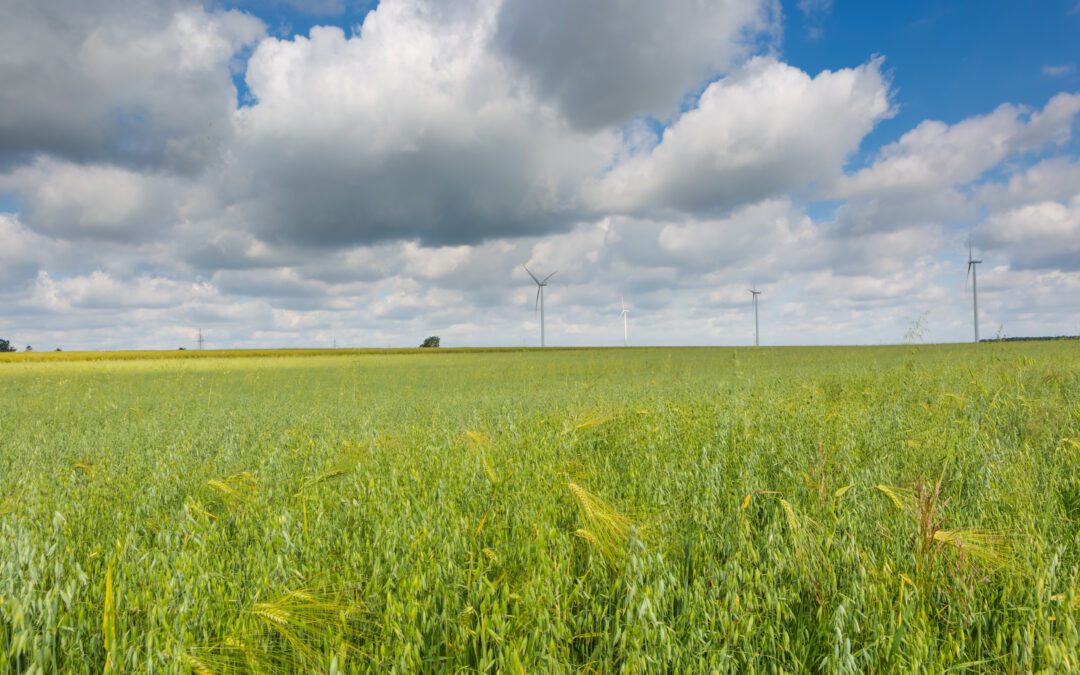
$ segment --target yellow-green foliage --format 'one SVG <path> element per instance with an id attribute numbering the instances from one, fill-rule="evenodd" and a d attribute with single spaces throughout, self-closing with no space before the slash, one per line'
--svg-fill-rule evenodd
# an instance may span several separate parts
<path id="1" fill-rule="evenodd" d="M 525 350 L 518 348 L 444 348 L 436 350 L 428 348 L 403 348 L 397 349 L 367 348 L 317 349 L 285 349 L 167 350 L 70 351 L 10 352 L 0 353 L 0 362 L 21 363 L 153 360 L 196 359 L 233 359 L 332 356 L 431 354 L 520 352 Z M 583 351 L 589 348 L 565 347 L 545 348 L 547 352 Z"/>
<path id="2" fill-rule="evenodd" d="M 364 609 L 348 590 L 311 588 L 291 591 L 271 601 L 253 603 L 249 611 L 250 621 L 241 616 L 237 630 L 246 631 L 240 635 L 230 635 L 214 643 L 194 647 L 181 658 L 197 675 L 228 675 L 253 672 L 310 672 L 320 670 L 326 657 L 340 669 L 342 663 L 361 663 L 365 656 L 359 646 L 369 628 Z"/>
<path id="3" fill-rule="evenodd" d="M 954 551 L 962 560 L 966 557 L 980 562 L 991 567 L 1015 572 L 1022 568 L 1012 555 L 1010 537 L 1003 531 L 971 529 L 941 529 L 945 519 L 941 512 L 947 500 L 942 500 L 940 481 L 931 487 L 920 482 L 914 490 L 910 490 L 884 485 L 876 486 L 896 507 L 909 515 L 918 527 L 918 540 L 919 568 L 926 562 L 926 558 L 943 549 Z"/>
<path id="4" fill-rule="evenodd" d="M 0 396 L 10 405 L 0 420 L 0 673 L 264 673 L 561 672 L 826 673 L 1075 672 L 1080 661 L 1080 351 L 1068 342 L 866 348 L 328 351 L 6 355 L 0 361 Z"/>
<path id="5" fill-rule="evenodd" d="M 608 563 L 616 565 L 622 560 L 633 526 L 630 519 L 602 500 L 574 483 L 570 481 L 567 486 L 578 507 L 583 526 L 575 531 L 575 535 L 592 543 Z"/>

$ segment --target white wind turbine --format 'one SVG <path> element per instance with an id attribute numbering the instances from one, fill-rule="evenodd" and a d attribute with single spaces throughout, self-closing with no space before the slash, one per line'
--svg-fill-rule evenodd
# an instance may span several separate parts
<path id="1" fill-rule="evenodd" d="M 628 346 L 628 310 L 626 307 L 625 302 L 623 298 L 621 298 L 622 309 L 621 314 L 623 319 L 624 327 L 624 346 Z"/>
<path id="2" fill-rule="evenodd" d="M 752 302 L 754 314 L 755 332 L 755 347 L 759 346 L 758 317 L 758 298 L 757 296 L 761 294 L 761 291 L 756 290 L 756 282 L 752 289 L 748 289 L 752 296 Z"/>
<path id="3" fill-rule="evenodd" d="M 543 291 L 549 279 L 557 272 L 553 272 L 541 280 L 523 265 L 523 267 L 538 287 L 534 312 L 538 306 L 540 314 L 541 347 L 545 347 L 544 322 L 544 314 Z"/>
<path id="4" fill-rule="evenodd" d="M 979 343 L 978 319 L 977 296 L 976 269 L 975 265 L 983 263 L 982 261 L 973 259 L 971 247 L 969 244 L 969 257 L 967 269 L 968 273 L 972 280 L 973 298 L 973 310 L 975 343 Z"/>

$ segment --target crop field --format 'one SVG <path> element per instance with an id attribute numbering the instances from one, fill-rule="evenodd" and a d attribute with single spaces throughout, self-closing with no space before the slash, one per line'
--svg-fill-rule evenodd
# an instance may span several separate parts
<path id="1" fill-rule="evenodd" d="M 0 369 L 0 672 L 64 673 L 477 672 L 1066 672 L 1080 669 L 1080 347 L 1074 341 L 915 347 L 640 349 L 266 356 L 107 360 L 11 358 Z"/>

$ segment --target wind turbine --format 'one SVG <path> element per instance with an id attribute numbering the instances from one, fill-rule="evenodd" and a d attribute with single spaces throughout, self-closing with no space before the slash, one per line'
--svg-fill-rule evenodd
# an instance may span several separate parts
<path id="1" fill-rule="evenodd" d="M 754 313 L 755 331 L 755 347 L 759 346 L 758 319 L 758 298 L 757 296 L 761 294 L 761 291 L 756 290 L 756 282 L 752 289 L 748 289 L 752 296 L 752 301 Z"/>
<path id="2" fill-rule="evenodd" d="M 523 265 L 523 267 L 538 287 L 534 312 L 538 306 L 540 314 L 541 347 L 545 347 L 544 324 L 544 315 L 543 290 L 549 279 L 557 272 L 553 272 L 541 280 Z"/>
<path id="3" fill-rule="evenodd" d="M 980 260 L 974 260 L 972 254 L 971 246 L 969 244 L 969 257 L 967 269 L 972 281 L 973 295 L 973 310 L 975 343 L 979 343 L 978 319 L 977 298 L 976 265 L 983 262 Z"/>
<path id="4" fill-rule="evenodd" d="M 625 302 L 623 298 L 621 298 L 622 309 L 621 314 L 624 324 L 624 346 L 628 346 L 628 310 L 626 307 Z"/>

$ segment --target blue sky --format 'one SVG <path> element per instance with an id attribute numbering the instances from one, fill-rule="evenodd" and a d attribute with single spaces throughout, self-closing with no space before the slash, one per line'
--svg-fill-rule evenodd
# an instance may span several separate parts
<path id="1" fill-rule="evenodd" d="M 929 117 L 952 123 L 976 113 L 987 111 L 1004 101 L 1039 105 L 1064 87 L 1080 84 L 1075 70 L 1078 52 L 1075 42 L 1080 30 L 1080 12 L 1073 0 L 1024 3 L 1001 0 L 953 0 L 948 2 L 844 3 L 823 14 L 805 15 L 790 4 L 785 7 L 789 22 L 784 39 L 784 56 L 793 64 L 812 72 L 838 68 L 866 59 L 870 54 L 885 54 L 903 110 L 891 123 L 903 128 Z M 1043 66 L 1072 66 L 1072 73 L 1056 78 L 1043 75 Z M 813 37 L 808 30 L 820 26 L 821 37 Z"/>
<path id="2" fill-rule="evenodd" d="M 409 345 L 435 333 L 448 345 L 518 345 L 539 342 L 526 265 L 560 272 L 549 289 L 547 335 L 551 344 L 620 344 L 619 297 L 631 308 L 631 341 L 640 344 L 745 344 L 752 341 L 748 283 L 761 287 L 762 344 L 854 344 L 899 342 L 918 316 L 934 342 L 971 339 L 970 294 L 963 275 L 968 241 L 982 258 L 979 305 L 983 335 L 1080 333 L 1080 49 L 1080 7 L 1075 1 L 843 3 L 826 0 L 697 2 L 469 0 L 234 2 L 100 0 L 39 5 L 0 0 L 6 60 L 0 66 L 0 236 L 0 336 L 19 344 L 95 348 L 187 346 L 200 328 L 214 346 Z"/>
<path id="3" fill-rule="evenodd" d="M 1077 40 L 1080 35 L 1080 4 L 1067 0 L 1024 3 L 1005 0 L 952 0 L 928 2 L 870 3 L 849 2 L 828 11 L 803 13 L 794 2 L 785 3 L 786 27 L 783 46 L 785 59 L 809 72 L 840 68 L 878 54 L 885 56 L 885 64 L 892 77 L 898 108 L 896 117 L 882 122 L 864 141 L 870 149 L 894 140 L 925 118 L 952 123 L 989 111 L 1004 101 L 1038 107 L 1059 91 L 1080 89 Z M 1060 74 L 1049 75 L 1043 71 L 1046 67 L 1061 69 Z"/>

